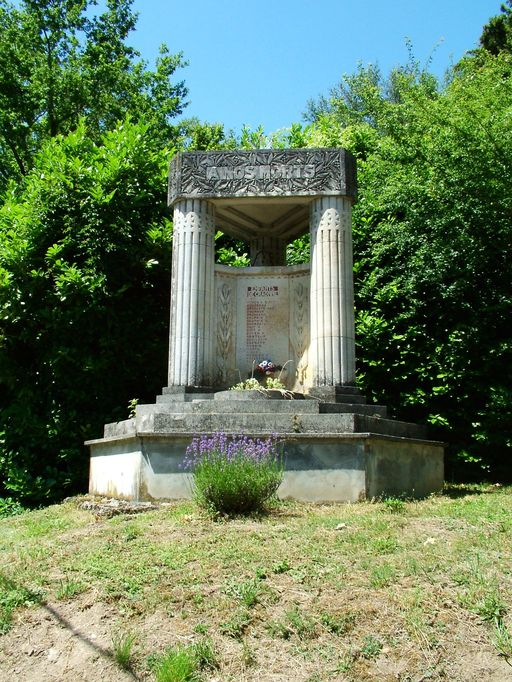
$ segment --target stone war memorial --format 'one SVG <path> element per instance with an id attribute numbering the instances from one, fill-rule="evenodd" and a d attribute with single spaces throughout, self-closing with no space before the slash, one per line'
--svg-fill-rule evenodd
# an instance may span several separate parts
<path id="1" fill-rule="evenodd" d="M 138 405 L 133 419 L 105 425 L 103 438 L 90 441 L 90 492 L 135 500 L 184 498 L 191 495 L 190 475 L 181 468 L 187 446 L 196 434 L 219 432 L 260 437 L 276 434 L 284 442 L 285 476 L 278 495 L 306 501 L 354 501 L 385 495 L 423 496 L 442 488 L 444 444 L 427 440 L 424 426 L 387 419 L 385 406 L 369 404 L 355 385 L 355 354 L 351 214 L 356 195 L 355 161 L 348 152 L 340 149 L 187 152 L 175 155 L 169 169 L 169 203 L 174 212 L 168 383 L 154 404 Z M 215 264 L 214 237 L 217 229 L 247 242 L 252 266 L 237 268 Z M 229 391 L 231 386 L 251 376 L 256 365 L 266 359 L 282 367 L 281 378 L 288 391 Z M 311 257 L 308 265 L 286 266 L 286 244 L 310 230 Z"/>

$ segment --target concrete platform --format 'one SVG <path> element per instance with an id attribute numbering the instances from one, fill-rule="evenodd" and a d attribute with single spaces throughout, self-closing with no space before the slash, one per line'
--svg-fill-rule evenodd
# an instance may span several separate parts
<path id="1" fill-rule="evenodd" d="M 168 393 L 164 392 L 156 404 L 137 406 L 135 418 L 105 426 L 103 438 L 86 442 L 91 452 L 90 493 L 135 500 L 189 498 L 192 493 L 190 475 L 183 470 L 182 463 L 187 446 L 195 435 L 217 431 L 259 437 L 277 434 L 283 444 L 285 463 L 284 480 L 278 492 L 280 497 L 316 502 L 353 502 L 385 495 L 402 495 L 422 497 L 442 488 L 444 475 L 444 447 L 442 443 L 426 440 L 424 426 L 385 419 L 385 406 L 365 405 L 363 397 L 353 391 L 317 396 L 303 396 L 299 399 L 267 399 L 263 396 L 212 394 L 173 391 Z M 352 402 L 355 396 L 360 402 Z"/>

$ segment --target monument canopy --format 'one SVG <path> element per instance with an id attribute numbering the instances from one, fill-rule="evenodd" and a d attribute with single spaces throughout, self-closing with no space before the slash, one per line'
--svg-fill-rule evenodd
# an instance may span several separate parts
<path id="1" fill-rule="evenodd" d="M 201 199 L 211 201 L 215 206 L 217 215 L 224 231 L 238 238 L 247 239 L 269 235 L 287 240 L 292 240 L 307 230 L 309 222 L 309 206 L 313 198 L 324 196 L 342 196 L 355 200 L 356 188 L 355 161 L 349 153 L 341 149 L 296 149 L 292 150 L 218 151 L 179 153 L 171 160 L 169 178 L 169 206 L 183 199 Z"/>

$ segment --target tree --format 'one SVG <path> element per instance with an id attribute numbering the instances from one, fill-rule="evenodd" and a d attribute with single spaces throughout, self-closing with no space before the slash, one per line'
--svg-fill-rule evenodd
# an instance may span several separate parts
<path id="1" fill-rule="evenodd" d="M 159 389 L 166 370 L 168 339 L 168 307 L 172 229 L 166 206 L 166 181 L 169 153 L 156 142 L 150 125 L 126 121 L 115 130 L 102 134 L 96 143 L 90 137 L 85 122 L 79 123 L 76 132 L 46 140 L 20 192 L 12 186 L 0 211 L 0 481 L 0 491 L 29 503 L 47 502 L 86 487 L 88 455 L 82 444 L 85 439 L 101 435 L 103 422 L 126 418 L 126 405 L 131 398 L 152 399 Z"/>
<path id="2" fill-rule="evenodd" d="M 311 132 L 311 144 L 333 143 L 350 148 L 359 159 L 359 200 L 354 213 L 357 328 L 360 381 L 371 398 L 389 403 L 396 416 L 432 424 L 432 435 L 449 442 L 450 465 L 475 463 L 498 476 L 506 471 L 511 444 L 506 432 L 512 416 L 511 369 L 512 342 L 508 320 L 512 299 L 510 290 L 511 268 L 507 257 L 511 236 L 512 128 L 509 123 L 512 106 L 511 56 L 505 53 L 464 60 L 443 92 L 434 87 L 432 77 L 410 68 L 393 71 L 394 95 L 390 98 L 388 84 L 363 69 L 345 83 L 349 97 L 343 87 L 316 115 Z"/>
<path id="3" fill-rule="evenodd" d="M 87 457 L 81 441 L 100 432 L 104 420 L 123 418 L 123 404 L 137 396 L 151 398 L 165 374 L 171 227 L 167 214 L 165 191 L 169 149 L 184 133 L 172 120 L 186 107 L 184 82 L 174 82 L 175 71 L 184 65 L 181 54 L 172 55 L 164 45 L 153 71 L 126 42 L 136 23 L 131 0 L 107 0 L 102 14 L 93 13 L 95 0 L 23 0 L 16 6 L 0 0 L 0 191 L 4 197 L 0 213 L 0 480 L 0 490 L 32 504 L 57 498 L 84 485 Z"/>
<path id="4" fill-rule="evenodd" d="M 495 56 L 504 51 L 510 53 L 512 52 L 512 0 L 507 0 L 506 3 L 501 5 L 501 12 L 498 16 L 491 17 L 489 21 L 484 27 L 479 41 L 482 48 Z"/>
<path id="5" fill-rule="evenodd" d="M 0 0 L 0 189 L 9 178 L 18 179 L 29 172 L 35 155 L 45 139 L 73 131 L 82 118 L 92 139 L 98 139 L 103 132 L 112 128 L 129 113 L 134 121 L 146 121 L 161 144 L 171 144 L 177 134 L 170 121 L 183 111 L 187 91 L 182 81 L 172 82 L 176 70 L 184 65 L 181 54 L 170 54 L 166 46 L 162 46 L 154 71 L 149 70 L 146 63 L 139 60 L 139 54 L 125 42 L 136 23 L 136 17 L 131 10 L 132 0 L 106 0 L 106 9 L 101 15 L 92 15 L 93 0 L 22 0 L 20 10 L 5 0 Z"/>

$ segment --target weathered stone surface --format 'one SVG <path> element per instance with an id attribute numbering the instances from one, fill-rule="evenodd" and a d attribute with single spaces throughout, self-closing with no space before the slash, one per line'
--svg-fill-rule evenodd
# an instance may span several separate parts
<path id="1" fill-rule="evenodd" d="M 215 270 L 216 318 L 214 383 L 220 387 L 233 385 L 251 376 L 255 364 L 264 359 L 270 359 L 276 364 L 284 367 L 281 379 L 289 389 L 302 390 L 308 381 L 309 311 L 309 293 L 310 271 L 309 265 L 286 267 L 260 267 L 232 268 L 216 265 Z"/>
<path id="2" fill-rule="evenodd" d="M 104 437 L 120 436 L 135 433 L 136 429 L 136 419 L 129 419 L 127 420 L 113 423 L 105 424 L 104 427 Z"/>
<path id="3" fill-rule="evenodd" d="M 310 233 L 311 237 L 310 342 L 309 353 L 313 386 L 334 386 L 355 383 L 355 344 L 351 217 L 351 203 L 348 199 L 340 197 L 322 197 L 313 201 L 311 205 Z"/>
<path id="4" fill-rule="evenodd" d="M 326 433 L 374 433 L 421 440 L 427 436 L 425 426 L 385 419 L 385 406 L 376 406 L 321 403 L 313 399 L 299 400 L 273 400 L 265 398 L 259 393 L 253 401 L 243 397 L 237 401 L 237 392 L 230 392 L 235 399 L 199 400 L 192 402 L 171 402 L 164 404 L 143 405 L 137 406 L 135 419 L 105 426 L 104 437 L 120 437 L 139 434 L 205 433 L 219 431 L 230 433 L 244 433 L 256 435 L 303 433 L 312 435 Z M 218 394 L 222 397 L 228 392 Z"/>
<path id="5" fill-rule="evenodd" d="M 441 489 L 444 477 L 443 448 L 440 444 L 434 444 L 426 442 L 417 442 L 412 449 L 408 443 L 397 441 L 372 439 L 367 442 L 366 456 L 367 497 L 371 499 L 383 494 L 390 495 L 400 495 L 405 493 L 413 497 L 423 497 L 437 490 Z"/>
<path id="6" fill-rule="evenodd" d="M 234 401 L 243 403 L 242 408 L 246 407 L 252 412 L 255 405 L 255 401 L 261 401 L 268 404 L 262 406 L 268 411 L 273 411 L 283 403 L 289 404 L 292 409 L 297 401 L 302 401 L 306 399 L 305 394 L 281 389 L 272 389 L 260 388 L 262 389 L 244 390 L 232 390 L 215 392 L 214 397 L 216 407 L 214 411 L 219 410 L 221 401 L 223 411 L 225 403 L 229 403 Z M 272 400 L 272 404 L 267 403 Z M 276 400 L 280 404 L 275 404 Z M 302 405 L 300 409 L 305 409 Z M 308 402 L 313 403 L 312 399 Z"/>
<path id="7" fill-rule="evenodd" d="M 169 205 L 180 199 L 200 198 L 205 199 L 225 197 L 262 197 L 330 195 L 356 197 L 356 170 L 354 158 L 343 149 L 301 149 L 297 150 L 265 150 L 243 151 L 191 152 L 176 154 L 171 161 L 169 173 Z"/>
<path id="8" fill-rule="evenodd" d="M 384 419 L 387 415 L 387 410 L 386 406 L 373 404 L 368 405 L 362 404 L 343 402 L 337 403 L 319 403 L 319 411 L 321 414 L 332 413 L 336 414 L 341 413 L 348 412 L 379 417 Z"/>
<path id="9" fill-rule="evenodd" d="M 315 150 L 280 150 L 193 152 L 176 155 L 171 164 L 169 199 L 174 208 L 173 270 L 169 364 L 169 385 L 229 386 L 250 375 L 253 364 L 268 358 L 280 365 L 289 364 L 286 386 L 298 390 L 314 387 L 353 383 L 355 376 L 355 355 L 352 276 L 351 209 L 355 194 L 355 170 L 352 157 L 344 150 L 319 149 Z M 224 231 L 249 241 L 253 267 L 241 269 L 213 266 L 213 239 L 216 219 Z M 306 230 L 308 219 L 311 232 L 311 267 L 283 267 L 286 243 Z"/>
<path id="10" fill-rule="evenodd" d="M 370 434 L 316 435 L 290 434 L 284 445 L 285 473 L 283 482 L 278 492 L 279 496 L 314 502 L 352 502 L 388 494 L 401 494 L 420 497 L 440 489 L 443 483 L 443 449 L 441 444 L 427 441 L 416 441 Z M 90 493 L 139 500 L 191 498 L 192 486 L 190 475 L 182 469 L 183 456 L 192 436 L 175 435 L 164 436 L 152 435 L 121 439 L 117 441 L 99 440 L 91 443 Z"/>
<path id="11" fill-rule="evenodd" d="M 169 355 L 169 386 L 211 385 L 213 364 L 214 304 L 214 252 L 215 212 L 213 206 L 206 201 L 192 200 L 185 200 L 177 203 L 174 210 L 173 252 L 171 294 L 171 325 Z"/>
<path id="12" fill-rule="evenodd" d="M 225 400 L 202 400 L 177 403 L 179 402 L 158 403 L 158 412 L 167 414 L 178 413 L 187 414 L 200 413 L 233 414 L 248 413 L 252 414 L 279 413 L 296 413 L 298 409 L 296 400 L 279 400 L 267 398 L 261 395 L 254 400 L 244 399 L 238 391 L 231 391 L 235 399 Z M 318 402 L 313 400 L 300 401 L 300 413 L 318 414 L 320 410 Z M 155 404 L 137 405 L 137 415 L 155 413 Z"/>
<path id="13" fill-rule="evenodd" d="M 318 400 L 322 403 L 333 404 L 331 403 L 341 404 L 346 403 L 356 405 L 362 405 L 366 404 L 366 399 L 356 387 L 351 385 L 343 386 L 314 386 L 307 389 L 307 395 Z"/>
<path id="14" fill-rule="evenodd" d="M 157 404 L 178 403 L 185 403 L 200 399 L 203 400 L 209 400 L 213 399 L 213 393 L 193 393 L 195 394 L 184 393 L 180 395 L 170 393 L 172 394 L 165 394 L 157 396 L 156 399 Z"/>

